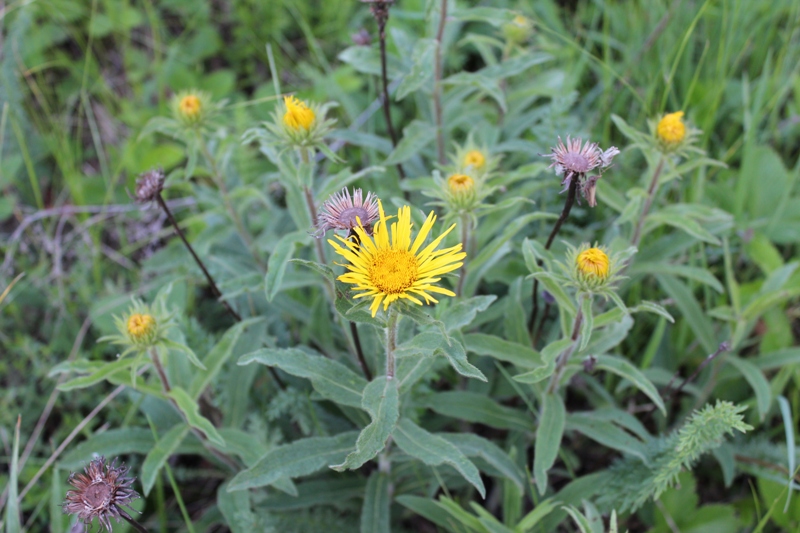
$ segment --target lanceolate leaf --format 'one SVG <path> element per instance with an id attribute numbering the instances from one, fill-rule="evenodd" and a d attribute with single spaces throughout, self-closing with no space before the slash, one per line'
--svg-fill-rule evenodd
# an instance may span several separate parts
<path id="1" fill-rule="evenodd" d="M 294 478 L 308 475 L 327 467 L 332 462 L 341 461 L 353 448 L 356 437 L 356 432 L 346 432 L 332 437 L 315 437 L 298 440 L 275 448 L 266 453 L 257 463 L 250 468 L 237 474 L 231 481 L 228 490 L 234 491 L 270 485 L 283 478 Z"/>
<path id="2" fill-rule="evenodd" d="M 292 375 L 309 379 L 316 390 L 324 397 L 341 404 L 360 408 L 362 404 L 362 392 L 367 384 L 366 380 L 340 363 L 319 355 L 311 355 L 302 350 L 291 348 L 264 348 L 243 356 L 238 361 L 238 365 L 246 365 L 252 363 L 260 363 L 268 366 L 277 367 Z"/>
<path id="3" fill-rule="evenodd" d="M 267 300 L 271 301 L 280 289 L 285 272 L 297 244 L 307 242 L 310 238 L 307 231 L 299 230 L 285 235 L 279 240 L 270 256 L 268 263 L 267 273 L 265 277 L 265 289 Z"/>
<path id="4" fill-rule="evenodd" d="M 755 393 L 758 407 L 759 417 L 763 421 L 769 409 L 771 402 L 771 394 L 770 385 L 766 378 L 759 368 L 750 361 L 735 356 L 731 356 L 726 359 L 745 379 L 750 385 Z"/>
<path id="5" fill-rule="evenodd" d="M 371 475 L 367 483 L 361 515 L 360 529 L 361 533 L 391 533 L 390 520 L 390 478 L 388 474 L 378 471 L 374 471 Z"/>
<path id="6" fill-rule="evenodd" d="M 183 388 L 175 387 L 170 391 L 169 395 L 175 402 L 177 406 L 183 414 L 187 422 L 194 428 L 200 431 L 207 437 L 209 441 L 219 446 L 225 446 L 224 440 L 210 421 L 204 417 L 199 412 L 199 406 Z"/>
<path id="7" fill-rule="evenodd" d="M 363 392 L 362 408 L 369 413 L 372 419 L 371 423 L 363 429 L 356 443 L 356 450 L 349 454 L 343 463 L 330 466 L 336 470 L 355 469 L 359 467 L 382 451 L 397 422 L 399 415 L 399 397 L 397 380 L 379 376 L 367 385 Z"/>
<path id="8" fill-rule="evenodd" d="M 566 418 L 566 411 L 562 398 L 556 393 L 547 393 L 543 394 L 539 426 L 536 435 L 534 454 L 534 466 L 533 470 L 535 482 L 540 494 L 544 494 L 547 488 L 547 472 L 555 462 L 561 442 L 564 430 Z"/>
<path id="9" fill-rule="evenodd" d="M 526 431 L 532 431 L 534 428 L 529 416 L 522 411 L 500 405 L 494 400 L 485 395 L 473 392 L 463 391 L 446 391 L 429 396 L 425 401 L 424 405 L 438 413 L 462 420 L 479 423 L 500 429 L 512 429 Z"/>
<path id="10" fill-rule="evenodd" d="M 457 447 L 466 456 L 472 458 L 479 458 L 492 467 L 495 471 L 511 481 L 519 488 L 524 490 L 526 482 L 525 475 L 507 453 L 491 441 L 475 434 L 461 433 L 439 433 L 438 435 Z"/>
<path id="11" fill-rule="evenodd" d="M 174 453 L 185 437 L 189 430 L 189 426 L 184 423 L 179 423 L 159 438 L 155 445 L 147 455 L 142 466 L 142 471 L 141 480 L 145 496 L 148 495 L 155 482 L 159 471 L 169 457 Z"/>
<path id="12" fill-rule="evenodd" d="M 448 464 L 452 466 L 468 481 L 478 490 L 481 496 L 485 498 L 485 488 L 478 470 L 457 447 L 444 439 L 428 432 L 404 417 L 397 425 L 394 434 L 395 441 L 401 450 L 431 466 L 437 466 L 441 464 Z"/>
<path id="13" fill-rule="evenodd" d="M 659 409 L 666 415 L 666 410 L 663 401 L 654 385 L 644 374 L 628 361 L 618 357 L 609 355 L 601 355 L 597 357 L 595 368 L 605 370 L 616 374 L 628 380 L 650 398 Z"/>

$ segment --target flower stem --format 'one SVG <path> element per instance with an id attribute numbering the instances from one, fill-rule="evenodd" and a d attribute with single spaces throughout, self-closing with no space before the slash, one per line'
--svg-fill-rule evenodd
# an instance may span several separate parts
<path id="1" fill-rule="evenodd" d="M 443 126 L 442 109 L 442 43 L 447 14 L 447 4 L 448 0 L 441 0 L 440 17 L 436 39 L 437 44 L 434 69 L 434 91 L 433 100 L 436 125 L 436 138 L 438 162 L 442 165 L 446 164 L 445 151 L 445 142 Z"/>
<path id="2" fill-rule="evenodd" d="M 463 249 L 469 255 L 470 251 L 468 250 L 469 246 L 470 230 L 469 224 L 470 220 L 468 214 L 463 214 L 461 218 L 461 241 L 463 244 Z M 466 275 L 466 257 L 459 271 L 459 278 L 456 290 L 456 296 L 462 296 L 463 289 Z"/>
<path id="3" fill-rule="evenodd" d="M 170 222 L 183 243 L 190 253 L 196 263 L 200 268 L 205 276 L 214 295 L 236 321 L 241 321 L 241 316 L 230 306 L 228 302 L 222 299 L 222 294 L 215 282 L 202 261 L 186 238 L 174 217 L 171 211 L 159 192 L 156 198 L 158 203 L 167 216 Z"/>
<path id="4" fill-rule="evenodd" d="M 580 329 L 583 318 L 582 307 L 582 301 L 585 296 L 581 295 L 578 302 L 577 311 L 573 324 L 571 339 L 573 341 L 559 356 L 556 363 L 556 368 L 552 376 L 547 389 L 549 393 L 555 392 L 562 377 L 564 370 L 569 359 L 575 351 L 578 345 Z"/>
<path id="5" fill-rule="evenodd" d="M 394 306 L 390 306 L 388 319 L 386 329 L 386 373 L 387 379 L 394 379 L 396 367 L 395 358 L 395 352 L 397 344 L 397 333 L 399 318 L 399 314 L 397 310 Z"/>
<path id="6" fill-rule="evenodd" d="M 378 25 L 381 62 L 382 100 L 382 106 L 387 128 L 393 147 L 396 147 L 398 143 L 397 135 L 392 122 L 388 89 L 386 42 L 385 28 L 389 15 L 389 2 L 380 1 L 373 4 L 372 11 Z M 404 179 L 406 175 L 400 162 L 396 166 L 400 179 Z"/>
<path id="7" fill-rule="evenodd" d="M 149 533 L 147 529 L 132 518 L 121 514 L 119 515 L 125 520 L 137 531 L 141 533 Z"/>
<path id="8" fill-rule="evenodd" d="M 247 231 L 238 213 L 235 209 L 231 201 L 224 179 L 221 174 L 214 158 L 207 146 L 201 134 L 198 131 L 197 135 L 199 144 L 202 152 L 211 169 L 213 178 L 219 189 L 226 208 L 240 236 L 253 257 L 255 261 L 262 271 L 266 271 L 266 265 L 256 251 L 251 236 Z"/>
<path id="9" fill-rule="evenodd" d="M 661 156 L 652 178 L 647 194 L 642 212 L 638 220 L 630 243 L 637 248 L 641 238 L 641 234 L 645 219 L 651 207 L 658 184 L 659 178 L 664 166 L 664 157 Z"/>
<path id="10" fill-rule="evenodd" d="M 545 244 L 545 250 L 549 250 L 556 236 L 564 222 L 568 217 L 576 199 L 579 182 L 579 175 L 573 175 L 570 181 L 564 206 L 561 214 L 557 220 Z M 531 334 L 533 343 L 537 339 L 538 335 L 534 333 L 534 327 L 538 310 L 538 279 L 534 279 L 532 295 L 532 310 L 528 325 L 529 333 Z"/>

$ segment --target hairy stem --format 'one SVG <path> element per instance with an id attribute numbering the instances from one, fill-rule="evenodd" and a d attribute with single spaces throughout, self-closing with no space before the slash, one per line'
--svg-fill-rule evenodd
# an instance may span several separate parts
<path id="1" fill-rule="evenodd" d="M 202 271 L 214 295 L 236 321 L 241 321 L 241 316 L 230 306 L 228 302 L 222 299 L 222 294 L 215 282 L 213 278 L 208 271 L 204 264 L 188 241 L 169 208 L 159 192 L 156 198 L 159 205 L 165 213 L 176 232 L 191 255 L 196 263 Z"/>
<path id="2" fill-rule="evenodd" d="M 468 214 L 463 214 L 461 218 L 461 241 L 463 245 L 463 250 L 469 254 L 469 244 L 470 234 L 470 219 Z M 466 259 L 465 257 L 459 272 L 459 278 L 456 290 L 456 296 L 462 296 L 466 273 Z"/>
<path id="3" fill-rule="evenodd" d="M 573 342 L 559 356 L 556 363 L 556 368 L 549 383 L 547 391 L 551 393 L 555 392 L 562 377 L 564 370 L 569 359 L 576 350 L 578 345 L 580 329 L 583 318 L 582 307 L 582 301 L 585 296 L 581 295 L 578 302 L 577 311 L 573 324 L 571 339 Z"/>
<path id="4" fill-rule="evenodd" d="M 442 43 L 447 14 L 447 0 L 441 0 L 440 17 L 436 39 L 437 44 L 434 69 L 434 91 L 433 100 L 436 125 L 436 134 L 437 156 L 439 164 L 443 165 L 446 163 L 445 152 L 445 142 L 442 113 Z"/>
<path id="5" fill-rule="evenodd" d="M 214 158 L 207 146 L 201 134 L 198 132 L 197 136 L 200 147 L 204 157 L 211 168 L 212 176 L 220 191 L 225 206 L 240 236 L 253 257 L 255 261 L 262 271 L 266 271 L 266 265 L 256 251 L 253 244 L 252 238 L 245 228 L 242 220 L 231 201 L 224 178 L 221 174 Z"/>
<path id="6" fill-rule="evenodd" d="M 372 374 L 367 364 L 363 351 L 356 323 L 351 321 L 350 320 L 349 324 L 354 346 L 359 363 L 365 376 L 368 381 L 372 381 Z"/>
<path id="7" fill-rule="evenodd" d="M 381 63 L 382 99 L 382 106 L 387 128 L 393 147 L 396 147 L 398 143 L 397 135 L 392 122 L 388 89 L 386 42 L 385 28 L 389 15 L 389 2 L 379 2 L 373 6 L 373 14 L 378 25 Z M 406 178 L 403 166 L 398 162 L 396 166 L 400 179 Z"/>
<path id="8" fill-rule="evenodd" d="M 580 179 L 580 175 L 573 175 L 570 181 L 564 206 L 561 214 L 557 220 L 545 244 L 545 249 L 549 250 L 553 242 L 561 227 L 568 217 L 576 199 Z M 539 286 L 538 279 L 534 279 L 532 294 L 532 310 L 528 325 L 529 332 L 532 337 L 532 343 L 539 336 L 534 333 L 534 327 L 538 311 L 538 288 Z"/>
<path id="9" fill-rule="evenodd" d="M 386 373 L 387 379 L 394 379 L 396 367 L 395 360 L 395 352 L 397 344 L 397 333 L 399 318 L 399 312 L 392 306 L 390 306 L 386 330 Z"/>
<path id="10" fill-rule="evenodd" d="M 136 521 L 136 520 L 130 517 L 120 514 L 121 517 L 125 520 L 137 531 L 141 533 L 149 533 L 147 529 Z"/>
<path id="11" fill-rule="evenodd" d="M 651 207 L 658 184 L 659 178 L 664 166 L 664 157 L 661 156 L 650 183 L 642 212 L 637 222 L 632 237 L 631 244 L 637 248 L 641 239 L 641 234 L 645 219 Z"/>

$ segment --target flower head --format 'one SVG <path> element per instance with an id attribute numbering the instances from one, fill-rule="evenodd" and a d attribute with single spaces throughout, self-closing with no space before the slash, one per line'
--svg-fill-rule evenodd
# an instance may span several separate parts
<path id="1" fill-rule="evenodd" d="M 174 325 L 170 317 L 162 307 L 157 305 L 149 306 L 140 300 L 133 299 L 132 304 L 127 313 L 121 316 L 114 316 L 114 321 L 119 334 L 101 337 L 98 341 L 110 341 L 115 344 L 126 346 L 126 350 L 120 355 L 123 356 L 131 352 L 140 352 L 156 346 L 165 339 L 165 331 Z"/>
<path id="2" fill-rule="evenodd" d="M 472 192 L 474 190 L 475 184 L 474 180 L 470 176 L 463 174 L 454 174 L 449 176 L 447 180 L 448 188 L 451 194 L 455 195 L 459 195 Z"/>
<path id="3" fill-rule="evenodd" d="M 181 91 L 173 97 L 172 106 L 174 117 L 181 123 L 186 126 L 194 126 L 200 123 L 209 115 L 212 110 L 211 97 L 208 93 L 196 90 Z"/>
<path id="4" fill-rule="evenodd" d="M 592 208 L 596 204 L 594 195 L 596 184 L 600 176 L 593 176 L 587 180 L 587 173 L 596 169 L 604 169 L 611 165 L 613 158 L 621 152 L 615 146 L 603 151 L 598 144 L 588 141 L 584 144 L 582 139 L 571 139 L 568 135 L 566 145 L 558 136 L 558 144 L 555 148 L 551 148 L 551 153 L 544 156 L 550 158 L 552 162 L 550 167 L 555 169 L 557 175 L 563 175 L 562 185 L 566 191 L 574 180 L 578 180 L 582 195 L 589 200 L 589 204 Z"/>
<path id="5" fill-rule="evenodd" d="M 503 36 L 511 43 L 516 44 L 521 44 L 528 40 L 533 33 L 533 25 L 532 21 L 523 15 L 519 14 L 514 17 L 513 21 L 503 24 L 502 29 Z"/>
<path id="6" fill-rule="evenodd" d="M 286 110 L 283 116 L 283 123 L 289 128 L 296 131 L 302 128 L 309 132 L 315 119 L 315 114 L 313 110 L 309 108 L 307 104 L 293 96 L 287 96 L 283 98 Z"/>
<path id="7" fill-rule="evenodd" d="M 656 135 L 660 143 L 665 147 L 674 147 L 681 144 L 685 139 L 687 135 L 687 129 L 683 120 L 684 112 L 680 111 L 667 114 L 661 118 L 656 127 Z"/>
<path id="8" fill-rule="evenodd" d="M 412 241 L 411 207 L 406 206 L 399 208 L 396 221 L 389 225 L 379 200 L 379 220 L 375 226 L 372 238 L 361 225 L 354 230 L 359 238 L 359 243 L 337 236 L 339 243 L 329 240 L 337 253 L 349 261 L 345 266 L 348 271 L 336 279 L 354 285 L 354 289 L 361 292 L 353 298 L 373 297 L 370 309 L 374 317 L 382 302 L 385 311 L 393 301 L 404 299 L 422 306 L 421 297 L 427 303 L 438 301 L 428 293 L 434 293 L 455 296 L 454 292 L 435 285 L 441 280 L 440 276 L 459 268 L 465 256 L 461 243 L 449 248 L 437 249 L 443 240 L 454 228 L 454 224 L 424 248 L 423 244 L 435 223 L 436 217 L 432 211 Z"/>
<path id="9" fill-rule="evenodd" d="M 162 169 L 153 169 L 140 175 L 135 184 L 135 191 L 134 196 L 136 201 L 140 203 L 145 203 L 155 201 L 163 190 L 164 180 L 164 174 Z"/>
<path id="10" fill-rule="evenodd" d="M 467 168 L 471 167 L 476 170 L 480 170 L 484 167 L 486 162 L 486 158 L 480 150 L 474 149 L 467 152 L 463 159 L 463 167 Z"/>
<path id="11" fill-rule="evenodd" d="M 373 192 L 368 192 L 365 199 L 361 189 L 354 189 L 351 197 L 349 190 L 345 187 L 338 193 L 333 194 L 321 207 L 318 218 L 316 237 L 322 237 L 329 229 L 351 231 L 360 226 L 364 228 L 368 235 L 372 235 L 372 224 L 378 219 L 379 213 L 377 199 Z"/>
<path id="12" fill-rule="evenodd" d="M 609 273 L 609 256 L 600 248 L 593 247 L 582 251 L 576 256 L 576 265 L 579 272 L 585 276 L 603 279 L 607 278 Z"/>
<path id="13" fill-rule="evenodd" d="M 112 532 L 111 517 L 115 518 L 117 522 L 122 518 L 132 519 L 123 507 L 130 509 L 130 503 L 140 496 L 131 486 L 136 478 L 127 476 L 128 466 L 116 466 L 116 459 L 109 465 L 102 456 L 93 460 L 84 469 L 84 473 L 71 473 L 68 481 L 75 488 L 67 492 L 63 508 L 64 513 L 76 515 L 79 519 L 88 525 L 95 517 L 107 532 Z"/>
<path id="14" fill-rule="evenodd" d="M 155 331 L 157 327 L 155 319 L 151 314 L 132 313 L 129 317 L 126 324 L 127 333 L 133 338 L 137 340 L 142 340 L 152 335 Z"/>

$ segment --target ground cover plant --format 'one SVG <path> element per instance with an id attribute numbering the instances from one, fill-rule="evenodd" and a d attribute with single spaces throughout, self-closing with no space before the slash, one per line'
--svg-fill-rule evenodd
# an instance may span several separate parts
<path id="1" fill-rule="evenodd" d="M 800 527 L 796 430 L 800 413 L 800 274 L 796 255 L 800 232 L 800 4 L 790 0 L 505 1 L 427 0 L 376 2 L 38 0 L 0 3 L 0 285 L 2 528 L 6 531 L 434 532 L 795 531 Z"/>

